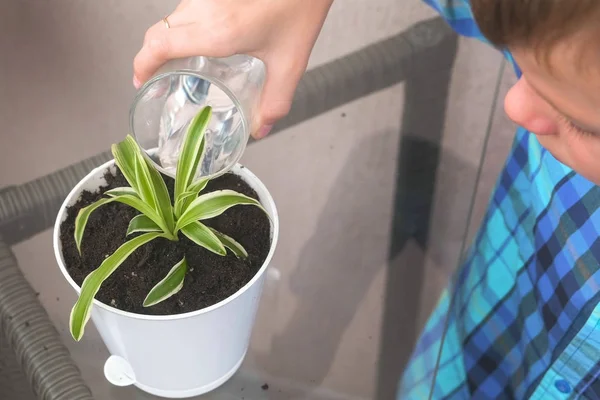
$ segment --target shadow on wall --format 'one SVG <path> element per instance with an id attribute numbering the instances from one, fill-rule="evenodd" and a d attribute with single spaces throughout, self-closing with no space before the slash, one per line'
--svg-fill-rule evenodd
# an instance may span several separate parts
<path id="1" fill-rule="evenodd" d="M 418 322 L 421 306 L 422 290 L 429 290 L 429 285 L 424 281 L 425 271 L 425 255 L 430 251 L 430 229 L 436 226 L 436 221 L 431 220 L 436 190 L 436 179 L 442 151 L 441 147 L 453 64 L 433 75 L 426 69 L 416 72 L 406 81 L 405 92 L 406 103 L 403 111 L 400 142 L 397 159 L 395 190 L 394 213 L 391 225 L 391 239 L 388 257 L 386 286 L 375 399 L 394 399 L 399 381 L 410 356 L 420 328 Z M 444 154 L 444 169 L 460 171 L 467 168 L 463 160 Z M 450 48 L 440 55 L 446 63 L 453 62 L 457 48 Z M 406 245 L 413 240 L 421 251 L 411 251 Z M 438 293 L 430 293 L 437 297 Z"/>
<path id="2" fill-rule="evenodd" d="M 448 53 L 438 55 L 447 58 L 448 67 L 432 75 L 431 68 L 418 69 L 406 82 L 406 102 L 402 118 L 401 132 L 370 135 L 355 148 L 332 189 L 313 236 L 304 246 L 298 267 L 290 278 L 292 292 L 300 299 L 309 297 L 312 301 L 301 301 L 285 331 L 274 338 L 269 354 L 277 354 L 280 369 L 276 368 L 269 356 L 255 360 L 264 370 L 283 370 L 295 376 L 303 376 L 308 388 L 296 392 L 294 399 L 319 399 L 313 391 L 320 387 L 328 375 L 344 335 L 374 278 L 383 267 L 387 268 L 376 387 L 375 400 L 395 399 L 398 384 L 419 332 L 418 321 L 423 290 L 428 290 L 428 283 L 424 281 L 425 256 L 432 251 L 429 231 L 441 222 L 431 220 L 439 164 L 442 154 L 441 144 L 453 61 L 456 48 L 451 47 Z M 379 237 L 381 219 L 374 217 L 380 202 L 371 198 L 383 191 L 377 179 L 360 179 L 366 171 L 375 172 L 395 164 L 393 219 L 389 221 L 390 237 Z M 460 171 L 475 176 L 475 168 L 452 154 L 444 154 L 444 169 Z M 389 251 L 371 251 L 370 245 L 390 241 Z M 454 268 L 457 260 L 435 260 L 446 271 Z M 348 193 L 354 182 L 362 183 L 359 191 Z M 385 150 L 399 142 L 398 150 Z M 328 315 L 323 319 L 316 319 L 318 315 Z M 388 157 L 387 162 L 376 156 Z"/>
<path id="3" fill-rule="evenodd" d="M 307 385 L 305 390 L 299 390 L 290 398 L 321 399 L 313 390 L 321 386 L 331 367 L 344 333 L 352 320 L 375 276 L 386 265 L 387 226 L 381 226 L 389 216 L 389 210 L 382 209 L 381 204 L 389 194 L 390 190 L 381 195 L 380 180 L 367 178 L 365 174 L 376 173 L 393 164 L 394 146 L 398 137 L 393 132 L 369 136 L 354 148 L 330 192 L 327 202 L 318 218 L 319 222 L 314 234 L 303 246 L 299 260 L 289 279 L 291 292 L 298 300 L 297 307 L 284 331 L 273 338 L 269 351 L 254 360 L 263 370 L 273 372 L 284 371 L 287 377 Z"/>

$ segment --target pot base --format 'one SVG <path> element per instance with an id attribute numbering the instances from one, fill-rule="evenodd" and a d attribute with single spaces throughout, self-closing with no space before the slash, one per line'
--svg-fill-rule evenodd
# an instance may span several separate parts
<path id="1" fill-rule="evenodd" d="M 222 385 L 230 379 L 238 370 L 245 359 L 246 352 L 242 357 L 234 366 L 234 367 L 223 376 L 217 380 L 198 388 L 178 391 L 179 390 L 166 390 L 154 388 L 140 383 L 133 383 L 136 387 L 143 391 L 153 395 L 165 398 L 170 398 L 177 399 L 193 397 L 208 393 Z"/>

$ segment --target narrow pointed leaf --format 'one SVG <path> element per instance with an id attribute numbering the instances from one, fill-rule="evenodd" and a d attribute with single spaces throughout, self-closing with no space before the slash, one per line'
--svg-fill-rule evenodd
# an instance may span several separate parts
<path id="1" fill-rule="evenodd" d="M 192 183 L 188 189 L 188 191 L 199 193 L 206 187 L 210 179 L 206 178 L 201 178 Z"/>
<path id="2" fill-rule="evenodd" d="M 209 179 L 200 179 L 191 185 L 186 192 L 182 193 L 177 200 L 175 207 L 175 214 L 178 218 L 185 211 L 194 199 L 198 197 L 199 193 L 208 185 Z"/>
<path id="3" fill-rule="evenodd" d="M 130 185 L 136 192 L 139 196 L 139 190 L 136 178 L 135 169 L 135 152 L 131 145 L 126 139 L 117 144 L 113 144 L 111 148 L 116 164 Z"/>
<path id="4" fill-rule="evenodd" d="M 136 150 L 135 155 L 135 171 L 139 194 L 142 199 L 152 208 L 158 211 L 157 208 L 156 194 L 155 194 L 153 185 L 151 183 L 149 172 L 147 168 L 146 164 L 141 155 Z"/>
<path id="5" fill-rule="evenodd" d="M 171 202 L 167 188 L 162 177 L 131 135 L 127 135 L 126 139 L 117 145 L 113 145 L 113 154 L 115 157 L 115 161 L 137 195 L 152 207 L 164 221 L 165 231 L 172 234 L 174 231 L 174 220 Z M 124 192 L 123 194 L 132 194 Z"/>
<path id="6" fill-rule="evenodd" d="M 91 214 L 95 210 L 99 207 L 105 204 L 115 201 L 115 198 L 101 198 L 101 199 L 86 207 L 81 209 L 78 214 L 75 221 L 75 225 L 74 236 L 76 245 L 79 252 L 81 255 L 81 244 L 86 225 Z"/>
<path id="7" fill-rule="evenodd" d="M 154 232 L 161 231 L 161 228 L 149 218 L 143 214 L 139 214 L 132 219 L 129 224 L 127 232 L 127 235 L 138 232 Z"/>
<path id="8" fill-rule="evenodd" d="M 148 217 L 151 220 L 164 232 L 168 234 L 169 239 L 173 240 L 173 234 L 169 231 L 160 215 L 153 209 L 139 198 L 129 195 L 123 195 L 112 198 L 116 201 L 129 205 Z"/>
<path id="9" fill-rule="evenodd" d="M 135 197 L 139 197 L 136 191 L 131 187 L 119 187 L 117 188 L 111 189 L 105 192 L 104 194 L 109 196 L 111 197 L 115 197 L 125 195 L 130 195 Z"/>
<path id="10" fill-rule="evenodd" d="M 194 199 L 198 197 L 199 193 L 208 185 L 209 179 L 200 179 L 189 186 L 188 191 L 182 194 L 178 200 L 175 211 L 177 217 L 180 217 L 183 212 L 185 212 Z"/>
<path id="11" fill-rule="evenodd" d="M 84 329 L 90 317 L 92 304 L 94 298 L 103 282 L 125 261 L 127 257 L 133 253 L 136 249 L 154 239 L 164 235 L 160 233 L 146 233 L 123 244 L 114 253 L 104 260 L 100 266 L 86 277 L 81 287 L 80 295 L 71 312 L 70 319 L 70 330 L 73 337 L 76 341 L 80 340 L 84 333 Z"/>
<path id="12" fill-rule="evenodd" d="M 182 229 L 182 233 L 197 244 L 219 255 L 225 256 L 227 253 L 225 248 L 217 236 L 205 225 L 196 221 L 193 223 L 189 224 Z"/>
<path id="13" fill-rule="evenodd" d="M 181 194 L 175 204 L 174 211 L 176 218 L 179 218 L 183 213 L 185 210 L 185 203 L 186 203 L 188 199 L 190 204 L 191 203 L 195 197 L 196 198 L 198 194 L 194 192 L 188 191 Z"/>
<path id="14" fill-rule="evenodd" d="M 261 204 L 257 200 L 231 190 L 222 190 L 205 194 L 200 196 L 193 201 L 177 221 L 176 230 L 180 229 L 195 221 L 213 218 L 221 214 L 228 209 L 237 205 L 251 205 L 256 206 L 264 210 Z"/>
<path id="15" fill-rule="evenodd" d="M 157 203 L 157 208 L 164 220 L 171 233 L 174 233 L 175 223 L 172 203 L 165 181 L 157 169 L 156 169 L 147 155 L 143 154 L 143 157 L 148 169 L 151 181 L 155 191 Z"/>
<path id="16" fill-rule="evenodd" d="M 232 238 L 216 230 L 209 228 L 217 237 L 226 248 L 233 252 L 236 257 L 242 259 L 246 259 L 248 256 L 248 254 L 244 247 L 238 242 Z"/>
<path id="17" fill-rule="evenodd" d="M 204 139 L 206 127 L 207 127 L 212 113 L 211 107 L 204 107 L 195 117 L 190 124 L 183 144 L 181 148 L 181 153 L 177 164 L 175 188 L 175 200 L 181 194 L 187 191 L 193 180 L 204 152 Z"/>
<path id="18" fill-rule="evenodd" d="M 181 261 L 176 264 L 163 279 L 154 286 L 148 294 L 143 303 L 143 307 L 149 307 L 159 303 L 165 300 L 180 291 L 183 286 L 184 279 L 188 268 L 185 256 Z"/>

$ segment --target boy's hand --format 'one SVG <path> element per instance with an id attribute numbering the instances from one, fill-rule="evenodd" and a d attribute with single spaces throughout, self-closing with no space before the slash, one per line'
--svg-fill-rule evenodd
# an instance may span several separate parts
<path id="1" fill-rule="evenodd" d="M 310 54 L 333 0 L 183 0 L 172 14 L 168 16 L 169 30 L 162 20 L 147 30 L 143 46 L 134 60 L 134 85 L 139 88 L 162 64 L 171 59 L 193 56 L 224 57 L 236 54 L 246 54 L 261 59 L 266 65 L 267 75 L 257 119 L 254 123 L 253 136 L 259 138 L 265 137 L 275 122 L 289 112 L 295 89 L 306 68 Z"/>

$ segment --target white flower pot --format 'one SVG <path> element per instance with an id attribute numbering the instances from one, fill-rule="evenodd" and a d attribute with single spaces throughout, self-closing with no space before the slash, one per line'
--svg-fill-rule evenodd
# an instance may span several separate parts
<path id="1" fill-rule="evenodd" d="M 92 311 L 92 319 L 111 355 L 104 367 L 106 377 L 111 383 L 122 386 L 133 384 L 142 390 L 155 395 L 170 398 L 182 398 L 195 396 L 211 391 L 229 379 L 241 365 L 247 351 L 265 277 L 265 272 L 273 256 L 278 238 L 279 222 L 277 211 L 272 197 L 260 180 L 247 169 L 238 165 L 231 171 L 239 176 L 255 190 L 272 220 L 272 243 L 267 259 L 252 280 L 230 297 L 212 306 L 189 313 L 167 316 L 151 316 L 122 311 L 95 300 Z M 75 204 L 83 190 L 95 191 L 106 182 L 103 176 L 108 167 L 115 171 L 114 161 L 109 161 L 91 172 L 72 190 L 61 207 L 56 220 L 53 239 L 56 259 L 65 278 L 79 294 L 80 288 L 69 275 L 64 265 L 60 235 L 60 225 L 66 218 L 66 207 Z"/>

